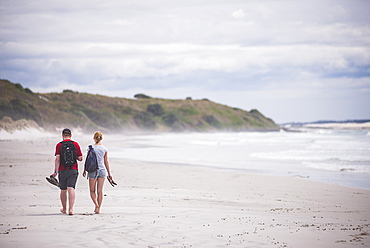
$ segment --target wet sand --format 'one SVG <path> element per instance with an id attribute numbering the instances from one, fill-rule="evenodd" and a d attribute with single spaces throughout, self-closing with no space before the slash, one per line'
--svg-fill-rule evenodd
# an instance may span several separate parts
<path id="1" fill-rule="evenodd" d="M 111 160 L 112 174 L 118 185 L 113 188 L 107 181 L 104 189 L 105 197 L 100 214 L 93 214 L 94 206 L 89 196 L 87 180 L 80 175 L 77 185 L 76 193 L 77 197 L 73 217 L 60 213 L 59 189 L 49 183 L 44 179 L 53 172 L 54 148 L 58 139 L 30 140 L 0 140 L 0 209 L 0 247 L 181 247 L 370 247 L 370 190 L 313 182 L 302 178 L 269 176 L 186 166 L 119 160 Z M 83 163 L 79 164 L 82 171 Z M 80 146 L 86 147 L 87 143 Z"/>

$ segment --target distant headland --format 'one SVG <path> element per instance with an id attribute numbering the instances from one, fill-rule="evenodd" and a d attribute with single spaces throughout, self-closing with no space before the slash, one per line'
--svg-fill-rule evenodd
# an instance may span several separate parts
<path id="1" fill-rule="evenodd" d="M 180 100 L 155 98 L 140 93 L 135 95 L 135 99 L 112 97 L 77 92 L 67 89 L 60 93 L 35 93 L 19 84 L 4 80 L 0 80 L 0 129 L 10 132 L 15 128 L 20 129 L 24 127 L 39 127 L 48 131 L 55 131 L 63 127 L 77 128 L 84 132 L 99 130 L 112 133 L 117 132 L 138 132 L 142 131 L 159 132 L 183 132 L 192 131 L 199 132 L 220 131 L 276 131 L 281 129 L 273 120 L 266 117 L 257 110 L 246 111 L 238 108 L 234 108 L 213 102 L 207 99 L 194 100 L 190 97 Z"/>

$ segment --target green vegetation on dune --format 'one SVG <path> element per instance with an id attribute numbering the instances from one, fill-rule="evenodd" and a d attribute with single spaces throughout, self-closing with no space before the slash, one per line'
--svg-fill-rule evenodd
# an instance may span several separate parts
<path id="1" fill-rule="evenodd" d="M 93 131 L 98 129 L 111 132 L 148 130 L 153 131 L 212 131 L 216 130 L 231 131 L 245 131 L 252 130 L 257 131 L 276 130 L 280 129 L 272 120 L 265 117 L 257 110 L 246 111 L 212 102 L 207 99 L 193 100 L 189 97 L 183 100 L 174 100 L 154 98 L 141 94 L 136 95 L 137 99 L 116 98 L 99 95 L 75 92 L 71 90 L 65 90 L 61 93 L 35 93 L 19 84 L 15 84 L 5 80 L 0 80 L 0 119 L 6 116 L 16 120 L 23 119 L 32 120 L 45 129 L 50 130 L 63 126 L 78 127 L 86 131 Z"/>

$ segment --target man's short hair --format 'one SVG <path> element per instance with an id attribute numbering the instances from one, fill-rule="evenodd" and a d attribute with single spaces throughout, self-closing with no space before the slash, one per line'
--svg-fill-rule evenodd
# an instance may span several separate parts
<path id="1" fill-rule="evenodd" d="M 66 136 L 70 136 L 71 134 L 71 130 L 67 128 L 66 128 L 62 131 L 62 135 Z"/>

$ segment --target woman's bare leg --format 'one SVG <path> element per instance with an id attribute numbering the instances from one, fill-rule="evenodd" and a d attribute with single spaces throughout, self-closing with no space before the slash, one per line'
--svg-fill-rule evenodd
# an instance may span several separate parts
<path id="1" fill-rule="evenodd" d="M 98 194 L 97 198 L 98 206 L 99 206 L 96 212 L 98 215 L 100 212 L 100 207 L 102 206 L 103 196 L 103 189 L 105 178 L 98 178 L 97 181 L 97 196 Z"/>
<path id="2" fill-rule="evenodd" d="M 97 199 L 96 190 L 96 186 L 97 180 L 92 178 L 89 178 L 89 182 L 90 196 L 95 206 L 95 208 L 94 212 L 96 213 L 96 212 L 99 208 L 99 204 Z"/>

